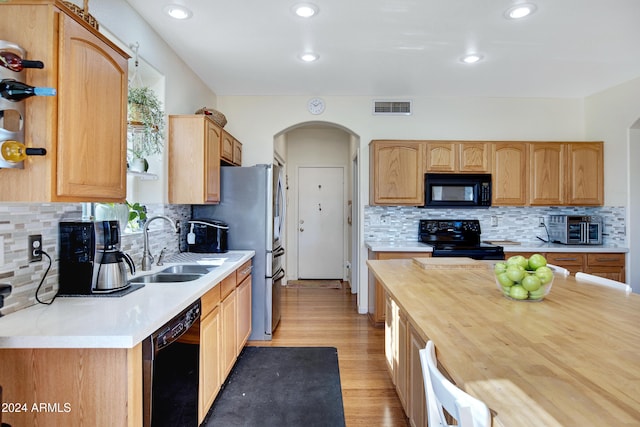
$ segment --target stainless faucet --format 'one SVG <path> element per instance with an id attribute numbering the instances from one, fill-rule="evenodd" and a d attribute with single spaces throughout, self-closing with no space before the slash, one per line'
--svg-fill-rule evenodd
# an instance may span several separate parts
<path id="1" fill-rule="evenodd" d="M 154 259 L 150 251 L 149 246 L 148 227 L 151 222 L 157 219 L 163 219 L 170 223 L 175 233 L 179 232 L 178 231 L 177 223 L 167 216 L 161 215 L 151 217 L 147 220 L 143 228 L 144 244 L 143 250 L 142 265 L 142 270 L 147 271 L 151 269 Z"/>

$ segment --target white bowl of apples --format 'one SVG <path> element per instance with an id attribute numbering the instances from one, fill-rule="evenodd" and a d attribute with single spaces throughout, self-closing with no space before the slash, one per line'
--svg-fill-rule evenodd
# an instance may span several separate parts
<path id="1" fill-rule="evenodd" d="M 521 255 L 510 256 L 505 262 L 499 262 L 494 265 L 495 280 L 499 291 L 507 298 L 518 301 L 542 301 L 546 295 L 548 295 L 552 287 L 554 276 L 553 270 L 547 266 L 547 262 L 544 256 L 540 254 L 533 254 L 528 259 Z"/>

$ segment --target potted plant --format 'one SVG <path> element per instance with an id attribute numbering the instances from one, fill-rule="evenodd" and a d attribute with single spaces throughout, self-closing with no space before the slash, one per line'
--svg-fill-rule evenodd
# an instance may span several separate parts
<path id="1" fill-rule="evenodd" d="M 164 145 L 164 114 L 161 103 L 154 92 L 148 87 L 130 87 L 128 94 L 128 145 L 131 156 L 129 167 L 132 171 L 144 172 L 148 169 L 148 164 L 145 159 L 147 156 L 161 153 Z"/>
<path id="2" fill-rule="evenodd" d="M 128 223 L 130 230 L 134 231 L 139 229 L 143 225 L 147 218 L 146 207 L 137 202 L 132 204 L 127 201 L 126 203 L 129 209 Z"/>

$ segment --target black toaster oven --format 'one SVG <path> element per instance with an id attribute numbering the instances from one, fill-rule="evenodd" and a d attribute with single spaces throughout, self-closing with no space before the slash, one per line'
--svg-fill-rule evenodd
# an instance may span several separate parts
<path id="1" fill-rule="evenodd" d="M 188 221 L 187 247 L 189 252 L 200 253 L 224 253 L 228 251 L 228 236 L 229 228 L 228 224 L 218 220 L 210 219 L 194 219 Z"/>

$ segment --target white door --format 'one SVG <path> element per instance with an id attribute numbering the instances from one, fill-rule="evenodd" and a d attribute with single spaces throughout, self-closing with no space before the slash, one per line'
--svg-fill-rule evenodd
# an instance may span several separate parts
<path id="1" fill-rule="evenodd" d="M 298 275 L 299 279 L 343 279 L 344 250 L 344 167 L 299 167 L 298 172 Z"/>

